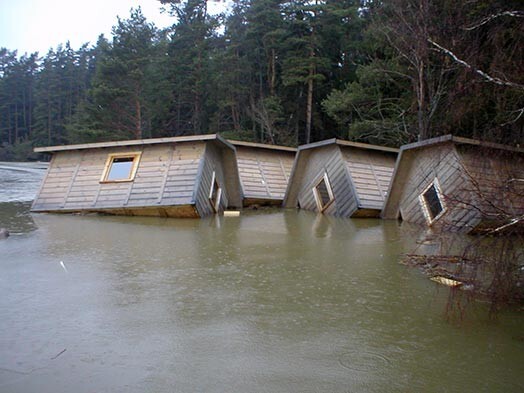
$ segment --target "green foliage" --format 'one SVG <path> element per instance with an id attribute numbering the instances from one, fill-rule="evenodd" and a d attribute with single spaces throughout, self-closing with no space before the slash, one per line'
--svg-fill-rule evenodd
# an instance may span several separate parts
<path id="1" fill-rule="evenodd" d="M 149 24 L 139 8 L 131 11 L 130 19 L 126 20 L 119 19 L 117 24 L 113 29 L 113 40 L 112 44 L 99 41 L 100 52 L 95 75 L 92 81 L 92 86 L 90 90 L 91 108 L 89 112 L 98 129 L 112 130 L 117 139 L 151 137 L 151 125 L 152 109 L 150 91 L 152 75 L 154 69 L 158 61 L 158 57 L 153 44 L 157 33 L 153 25 Z"/>
<path id="2" fill-rule="evenodd" d="M 410 114 L 411 100 L 409 80 L 398 68 L 394 63 L 376 60 L 367 65 L 360 66 L 356 71 L 357 81 L 347 84 L 343 90 L 333 90 L 323 102 L 323 107 L 327 114 L 333 118 L 341 128 L 347 129 L 347 138 L 351 140 L 393 146 L 409 142 L 412 132 L 410 128 L 414 122 L 413 114 Z"/>
<path id="3" fill-rule="evenodd" d="M 37 53 L 18 58 L 17 53 L 0 48 L 0 141 L 3 157 L 31 157 L 28 146 L 34 146 L 207 133 L 212 132 L 251 141 L 292 145 L 334 137 L 395 146 L 414 140 L 447 133 L 514 144 L 524 141 L 524 86 L 522 18 L 509 15 L 503 11 L 523 12 L 519 0 L 458 0 L 365 0 L 235 0 L 228 15 L 210 16 L 205 0 L 161 0 L 173 16 L 173 26 L 161 32 L 146 20 L 139 9 L 131 11 L 128 19 L 118 19 L 110 39 L 101 36 L 96 44 L 73 50 L 67 42 L 41 57 Z M 438 43 L 447 53 L 431 43 Z"/>

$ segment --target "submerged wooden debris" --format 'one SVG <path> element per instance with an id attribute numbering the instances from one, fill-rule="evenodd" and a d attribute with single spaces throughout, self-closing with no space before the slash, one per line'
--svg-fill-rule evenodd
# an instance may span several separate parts
<path id="1" fill-rule="evenodd" d="M 459 287 L 470 290 L 471 286 L 467 278 L 468 266 L 472 266 L 475 262 L 472 260 L 461 256 L 437 255 L 405 254 L 399 263 L 409 266 L 418 267 L 433 281 L 449 287 Z"/>
<path id="2" fill-rule="evenodd" d="M 463 283 L 459 281 L 440 276 L 434 276 L 429 279 L 437 283 L 451 287 L 454 287 L 461 286 Z"/>

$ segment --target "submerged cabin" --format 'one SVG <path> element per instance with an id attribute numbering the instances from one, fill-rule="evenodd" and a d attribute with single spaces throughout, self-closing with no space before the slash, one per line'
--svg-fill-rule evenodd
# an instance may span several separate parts
<path id="1" fill-rule="evenodd" d="M 123 215 L 136 215 L 174 217 L 201 217 L 220 212 L 229 207 L 240 208 L 242 203 L 242 196 L 234 146 L 217 135 L 191 136 L 110 142 L 35 148 L 35 152 L 52 154 L 52 158 L 40 190 L 32 206 L 32 212 L 92 212 Z"/>
<path id="2" fill-rule="evenodd" d="M 524 215 L 524 149 L 447 135 L 403 146 L 397 161 L 393 178 L 382 216 L 387 219 L 400 219 L 428 227 L 438 228 L 450 231 L 470 233 L 481 231 L 507 224 L 513 218 Z"/>
<path id="3" fill-rule="evenodd" d="M 289 208 L 295 207 L 341 217 L 379 217 L 383 206 L 395 164 L 398 149 L 334 139 L 305 145 L 299 147 L 294 163 L 283 206 Z"/>
<path id="4" fill-rule="evenodd" d="M 297 148 L 229 140 L 229 142 L 235 145 L 238 168 L 244 197 L 243 206 L 264 205 L 276 205 L 281 206 L 284 198 Z"/>

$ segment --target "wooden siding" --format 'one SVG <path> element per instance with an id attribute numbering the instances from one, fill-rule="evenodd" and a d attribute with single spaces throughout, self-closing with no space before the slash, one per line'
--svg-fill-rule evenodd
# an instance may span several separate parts
<path id="1" fill-rule="evenodd" d="M 206 146 L 198 176 L 198 184 L 195 192 L 194 199 L 197 211 L 201 217 L 215 213 L 214 208 L 209 199 L 209 196 L 212 185 L 213 177 L 213 173 L 215 173 L 215 177 L 218 184 L 222 191 L 218 211 L 221 212 L 225 210 L 228 206 L 228 192 L 225 179 L 222 151 L 213 144 L 209 143 Z"/>
<path id="2" fill-rule="evenodd" d="M 479 147 L 467 145 L 457 145 L 457 149 L 462 159 L 467 176 L 471 179 L 467 191 L 475 201 L 475 207 L 482 212 L 480 226 L 489 227 L 489 222 L 499 222 L 506 214 L 510 216 L 519 216 L 524 214 L 524 182 L 511 179 L 524 179 L 524 154 L 513 151 L 492 149 L 485 147 Z"/>
<path id="3" fill-rule="evenodd" d="M 333 144 L 313 149 L 307 153 L 307 158 L 297 165 L 302 166 L 300 178 L 294 179 L 291 181 L 299 181 L 298 203 L 302 209 L 319 212 L 317 206 L 314 195 L 313 188 L 326 172 L 334 195 L 334 202 L 324 210 L 325 214 L 341 217 L 349 217 L 358 209 L 358 199 L 352 187 L 346 165 L 338 145 Z"/>
<path id="4" fill-rule="evenodd" d="M 463 167 L 461 159 L 454 146 L 450 143 L 421 149 L 413 152 L 412 164 L 408 171 L 402 174 L 407 179 L 400 198 L 400 212 L 403 220 L 424 226 L 428 225 L 419 197 L 422 192 L 437 178 L 442 192 L 446 211 L 440 218 L 433 222 L 431 226 L 453 231 L 469 231 L 479 223 L 479 215 L 474 207 L 474 202 L 469 192 L 470 184 Z"/>
<path id="5" fill-rule="evenodd" d="M 81 158 L 78 153 L 68 152 L 53 157 L 39 193 L 33 204 L 33 209 L 41 207 L 47 207 L 51 209 L 63 209 L 66 199 L 71 187 L 71 182 L 78 170 L 79 162 Z"/>
<path id="6" fill-rule="evenodd" d="M 144 215 L 153 215 L 155 206 L 163 208 L 178 205 L 191 205 L 197 169 L 204 150 L 205 142 L 198 141 L 175 144 L 157 144 L 132 147 L 134 151 L 138 151 L 142 153 L 134 181 L 113 183 L 100 183 L 100 181 L 108 154 L 123 153 L 130 150 L 123 147 L 96 149 L 60 151 L 55 154 L 40 192 L 33 204 L 33 211 L 105 211 L 116 214 L 125 214 L 117 209 L 127 209 L 127 214 L 138 214 L 142 211 Z M 169 215 L 176 214 L 174 209 L 164 209 L 163 213 L 158 209 L 159 215 Z M 184 209 L 184 216 L 187 216 L 190 209 Z"/>
<path id="7" fill-rule="evenodd" d="M 341 147 L 344 158 L 354 186 L 358 196 L 360 209 L 374 209 L 380 211 L 383 207 L 392 176 L 396 158 L 396 154 L 348 147 Z"/>
<path id="8" fill-rule="evenodd" d="M 244 205 L 249 205 L 251 200 L 257 200 L 259 204 L 265 200 L 276 200 L 283 201 L 295 155 L 294 151 L 282 151 L 243 146 L 236 146 L 238 167 L 240 177 L 244 196 Z"/>
<path id="9" fill-rule="evenodd" d="M 196 178 L 199 164 L 203 155 L 205 147 L 205 143 L 198 143 L 196 144 L 178 144 L 173 146 L 165 153 L 168 158 L 167 162 L 160 161 L 159 164 L 163 169 L 156 180 L 151 179 L 156 186 L 158 191 L 158 203 L 162 205 L 174 205 L 189 204 L 193 203 L 192 197 L 196 182 Z"/>
<path id="10" fill-rule="evenodd" d="M 393 180 L 383 216 L 385 218 L 396 218 L 399 211 L 403 220 L 448 231 L 467 233 L 489 227 L 497 223 L 497 213 L 501 209 L 515 215 L 524 214 L 524 185 L 519 182 L 508 182 L 509 179 L 524 178 L 524 153 L 514 148 L 503 148 L 482 143 L 465 143 L 455 138 L 436 138 L 433 142 L 404 147 L 397 163 Z M 438 180 L 445 210 L 443 214 L 429 225 L 418 196 L 436 179 Z"/>

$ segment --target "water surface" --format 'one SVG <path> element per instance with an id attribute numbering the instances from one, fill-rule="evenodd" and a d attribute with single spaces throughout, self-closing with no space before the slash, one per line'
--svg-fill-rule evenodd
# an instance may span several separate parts
<path id="1" fill-rule="evenodd" d="M 396 222 L 364 219 L 341 220 L 293 210 L 245 212 L 238 218 L 213 217 L 200 220 L 124 217 L 30 214 L 28 203 L 11 202 L 0 204 L 0 227 L 6 222 L 16 228 L 13 236 L 0 242 L 0 392 L 10 392 L 469 392 L 515 392 L 524 390 L 524 320 L 520 311 L 509 311 L 501 315 L 498 323 L 488 323 L 484 304 L 474 304 L 461 325 L 447 323 L 444 317 L 448 291 L 423 277 L 418 271 L 398 264 L 398 256 L 412 246 L 411 232 Z"/>

